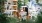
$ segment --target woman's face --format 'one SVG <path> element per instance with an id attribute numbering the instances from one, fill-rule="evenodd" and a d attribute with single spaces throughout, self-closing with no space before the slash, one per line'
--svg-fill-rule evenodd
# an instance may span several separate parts
<path id="1" fill-rule="evenodd" d="M 23 11 L 22 9 L 21 11 Z"/>

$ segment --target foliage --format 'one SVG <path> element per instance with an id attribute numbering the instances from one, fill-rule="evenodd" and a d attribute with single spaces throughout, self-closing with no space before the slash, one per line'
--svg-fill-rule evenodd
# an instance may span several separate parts
<path id="1" fill-rule="evenodd" d="M 22 5 L 21 0 L 18 0 L 18 8 L 20 9 Z"/>
<path id="2" fill-rule="evenodd" d="M 5 15 L 7 14 L 4 14 L 0 13 L 0 20 L 3 21 L 4 20 L 5 21 L 6 20 L 6 16 Z"/>
<path id="3" fill-rule="evenodd" d="M 5 23 L 6 19 L 6 14 L 4 14 L 4 1 L 6 0 L 0 0 L 0 23 Z"/>
<path id="4" fill-rule="evenodd" d="M 39 19 L 35 22 L 38 23 L 42 23 L 42 12 L 39 13 L 41 14 L 39 14 L 37 19 Z"/>
<path id="5" fill-rule="evenodd" d="M 38 3 L 38 0 L 35 1 Z"/>

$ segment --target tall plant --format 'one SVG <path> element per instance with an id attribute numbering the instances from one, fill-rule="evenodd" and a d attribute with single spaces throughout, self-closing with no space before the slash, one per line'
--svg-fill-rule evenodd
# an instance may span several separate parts
<path id="1" fill-rule="evenodd" d="M 4 23 L 5 20 L 6 22 L 6 14 L 4 14 L 4 1 L 6 0 L 0 0 L 0 22 L 3 23 Z"/>

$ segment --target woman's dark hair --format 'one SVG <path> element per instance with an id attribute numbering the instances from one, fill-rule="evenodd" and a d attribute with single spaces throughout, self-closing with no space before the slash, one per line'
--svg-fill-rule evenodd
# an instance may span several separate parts
<path id="1" fill-rule="evenodd" d="M 29 8 L 25 7 L 25 10 L 27 13 L 28 16 L 28 9 Z"/>

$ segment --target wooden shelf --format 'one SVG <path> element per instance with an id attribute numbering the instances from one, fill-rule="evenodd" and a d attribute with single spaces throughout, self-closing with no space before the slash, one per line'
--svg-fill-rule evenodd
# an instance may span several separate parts
<path id="1" fill-rule="evenodd" d="M 4 10 L 7 11 L 12 11 L 10 12 L 14 11 L 18 11 L 16 10 Z"/>
<path id="2" fill-rule="evenodd" d="M 15 1 L 19 1 L 17 0 L 12 0 Z"/>
<path id="3" fill-rule="evenodd" d="M 13 6 L 18 6 L 16 5 L 10 5 Z"/>

